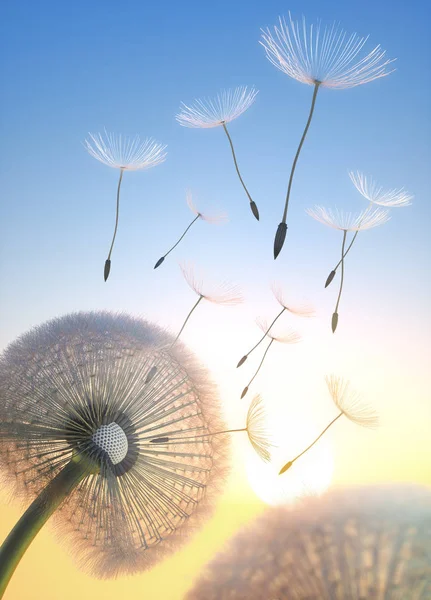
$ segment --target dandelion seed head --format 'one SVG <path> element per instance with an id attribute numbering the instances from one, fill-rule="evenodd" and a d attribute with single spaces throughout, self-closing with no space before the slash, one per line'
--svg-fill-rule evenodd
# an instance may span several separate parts
<path id="1" fill-rule="evenodd" d="M 195 215 L 200 217 L 203 220 L 211 224 L 218 224 L 225 223 L 228 219 L 225 213 L 216 214 L 212 215 L 204 214 L 198 210 L 193 200 L 193 196 L 191 191 L 187 189 L 186 196 L 187 204 L 190 209 Z"/>
<path id="2" fill-rule="evenodd" d="M 374 428 L 378 426 L 379 422 L 379 417 L 373 408 L 363 403 L 358 393 L 352 390 L 350 384 L 341 378 L 333 375 L 325 377 L 329 392 L 337 408 L 351 421 L 361 426 L 369 428 Z"/>
<path id="3" fill-rule="evenodd" d="M 203 280 L 201 276 L 196 276 L 194 267 L 190 264 L 183 263 L 179 265 L 186 281 L 189 286 L 196 294 L 213 303 L 229 306 L 235 306 L 243 302 L 243 297 L 241 291 L 238 286 L 228 282 L 224 282 L 215 286 L 211 289 L 203 284 Z"/>
<path id="4" fill-rule="evenodd" d="M 301 22 L 293 21 L 290 12 L 288 19 L 279 17 L 279 26 L 275 26 L 273 32 L 268 29 L 262 31 L 262 40 L 260 44 L 264 47 L 267 58 L 273 65 L 292 78 L 309 85 L 319 84 L 323 87 L 339 89 L 354 87 L 388 75 L 394 71 L 387 68 L 395 59 L 386 59 L 386 53 L 379 45 L 366 54 L 365 49 L 368 37 L 361 37 L 354 33 L 349 35 L 335 23 L 322 29 L 320 22 L 307 26 L 304 16 Z"/>
<path id="5" fill-rule="evenodd" d="M 196 358 L 180 343 L 169 349 L 172 337 L 147 322 L 123 315 L 97 312 L 72 314 L 48 322 L 28 332 L 9 345 L 0 358 L 0 462 L 5 480 L 28 501 L 38 495 L 69 461 L 78 455 L 87 457 L 98 467 L 78 484 L 53 516 L 63 539 L 73 545 L 73 554 L 86 571 L 103 578 L 144 570 L 179 547 L 187 532 L 194 530 L 197 523 L 207 515 L 226 468 L 227 436 L 210 437 L 184 446 L 172 444 L 168 449 L 151 444 L 150 439 L 197 431 L 206 432 L 223 429 L 216 390 Z"/>
<path id="6" fill-rule="evenodd" d="M 359 213 L 353 213 L 341 211 L 337 209 L 333 210 L 317 205 L 311 209 L 306 209 L 307 214 L 316 220 L 325 225 L 338 230 L 354 232 L 367 230 L 385 224 L 390 218 L 389 211 L 380 208 L 376 208 L 372 210 L 365 209 Z"/>
<path id="7" fill-rule="evenodd" d="M 317 600 L 402 599 L 428 600 L 431 596 L 431 488 L 422 486 L 401 484 L 388 484 L 376 486 L 360 486 L 331 490 L 319 497 L 305 497 L 291 507 L 270 507 L 257 518 L 239 531 L 228 543 L 202 570 L 194 586 L 186 596 L 186 600 L 291 600 Z"/>
<path id="8" fill-rule="evenodd" d="M 289 312 L 298 316 L 307 317 L 312 317 L 315 315 L 315 311 L 313 307 L 308 304 L 295 305 L 289 304 L 285 298 L 283 290 L 281 286 L 277 282 L 272 282 L 271 289 L 275 297 L 279 304 Z"/>
<path id="9" fill-rule="evenodd" d="M 126 137 L 106 132 L 106 129 L 103 133 L 89 133 L 89 139 L 85 140 L 84 145 L 91 156 L 109 167 L 116 168 L 122 170 L 145 170 L 156 166 L 165 161 L 167 153 L 165 151 L 167 146 L 159 143 L 150 138 L 141 141 L 140 136 Z"/>
<path id="10" fill-rule="evenodd" d="M 359 171 L 354 172 L 349 172 L 349 176 L 352 182 L 360 194 L 371 203 L 390 208 L 410 206 L 414 196 L 410 194 L 403 188 L 386 190 L 382 187 L 378 185 L 372 179 L 367 177 Z"/>
<path id="11" fill-rule="evenodd" d="M 232 121 L 245 112 L 254 102 L 258 92 L 254 87 L 241 86 L 234 89 L 224 90 L 213 99 L 197 99 L 190 105 L 182 104 L 180 113 L 176 115 L 176 119 L 180 125 L 193 128 L 210 128 L 219 126 Z"/>

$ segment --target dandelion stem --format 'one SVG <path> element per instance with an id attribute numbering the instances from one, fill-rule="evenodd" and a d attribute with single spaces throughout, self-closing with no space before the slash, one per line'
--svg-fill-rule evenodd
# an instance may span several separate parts
<path id="1" fill-rule="evenodd" d="M 199 213 L 191 222 L 187 227 L 181 236 L 178 240 L 168 251 L 168 252 L 159 259 L 154 268 L 157 268 L 164 260 L 170 253 L 171 251 L 175 249 L 178 244 L 179 244 L 191 227 L 201 216 Z"/>
<path id="2" fill-rule="evenodd" d="M 342 257 L 334 268 L 333 271 L 335 272 L 338 268 L 340 265 L 342 261 L 347 255 L 351 248 L 360 230 L 359 228 L 354 234 L 352 239 L 349 245 L 345 251 Z M 372 207 L 374 203 L 370 202 L 368 209 L 364 212 L 363 217 L 359 223 L 358 227 L 361 227 L 360 226 L 366 215 Z"/>
<path id="3" fill-rule="evenodd" d="M 190 440 L 190 439 L 194 440 L 200 438 L 204 438 L 222 434 L 241 432 L 247 431 L 247 428 L 241 428 L 239 429 L 225 430 L 214 432 L 209 432 L 204 434 L 200 434 L 189 436 L 171 437 L 165 436 L 167 437 L 160 437 L 151 439 L 149 443 L 158 444 L 162 444 L 180 442 L 184 440 Z"/>
<path id="4" fill-rule="evenodd" d="M 173 347 L 175 343 L 176 343 L 185 327 L 190 317 L 200 302 L 204 297 L 205 296 L 200 295 L 197 301 L 189 312 L 180 330 L 175 339 L 172 343 L 171 347 Z"/>
<path id="5" fill-rule="evenodd" d="M 343 412 L 340 412 L 323 430 L 307 448 L 290 461 L 281 469 L 279 474 L 281 474 L 291 466 L 298 459 L 311 449 L 320 439 L 326 432 L 343 414 Z"/>
<path id="6" fill-rule="evenodd" d="M 229 141 L 234 162 L 237 174 L 250 202 L 250 207 L 256 219 L 259 220 L 259 213 L 257 207 L 250 194 L 246 186 L 240 173 L 236 157 L 232 140 L 227 128 L 225 122 L 222 122 L 223 128 L 227 136 Z"/>
<path id="7" fill-rule="evenodd" d="M 290 176 L 288 186 L 282 222 L 286 223 L 287 214 L 290 195 L 293 178 L 300 152 L 309 128 L 312 118 L 314 110 L 316 99 L 320 84 L 320 82 L 315 82 L 314 89 L 311 106 L 308 119 L 301 139 L 293 162 Z"/>
<path id="8" fill-rule="evenodd" d="M 246 387 L 245 387 L 241 396 L 241 398 L 243 398 L 247 392 L 249 387 L 254 380 L 258 374 L 262 366 L 268 352 L 272 344 L 275 341 L 273 337 L 273 339 L 271 339 L 264 353 L 260 363 L 256 371 Z"/>
<path id="9" fill-rule="evenodd" d="M 277 315 L 269 326 L 266 330 L 264 334 L 259 340 L 255 346 L 245 355 L 243 356 L 247 357 L 256 349 L 267 336 L 271 329 L 275 323 L 284 312 L 286 309 L 284 306 L 283 308 L 278 315 Z M 245 359 L 241 359 L 240 363 L 243 364 L 244 360 Z M 240 364 L 237 365 L 240 366 Z"/>
<path id="10" fill-rule="evenodd" d="M 116 213 L 115 226 L 112 240 L 108 256 L 105 262 L 105 267 L 104 276 L 105 282 L 109 276 L 110 266 L 110 260 L 115 240 L 118 226 L 119 215 L 119 211 L 120 191 L 123 175 L 124 170 L 120 168 L 120 174 L 117 188 L 116 207 Z"/>
<path id="11" fill-rule="evenodd" d="M 338 320 L 338 309 L 343 287 L 344 279 L 344 258 L 345 254 L 344 252 L 345 244 L 346 240 L 347 230 L 343 230 L 343 239 L 341 253 L 341 278 L 339 292 L 333 316 L 332 328 L 334 333 L 337 326 Z"/>
<path id="12" fill-rule="evenodd" d="M 87 459 L 80 457 L 76 457 L 66 464 L 66 465 L 42 491 L 25 512 L 5 540 L 0 549 L 0 598 L 2 598 L 11 577 L 25 552 L 37 534 L 48 519 L 83 478 L 95 470 L 95 466 Z"/>

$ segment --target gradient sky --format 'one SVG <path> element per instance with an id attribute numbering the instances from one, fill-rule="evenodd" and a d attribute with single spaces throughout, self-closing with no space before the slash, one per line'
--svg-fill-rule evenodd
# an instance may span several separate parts
<path id="1" fill-rule="evenodd" d="M 282 325 L 297 329 L 305 338 L 297 347 L 277 347 L 252 389 L 263 394 L 271 410 L 282 410 L 287 454 L 303 448 L 289 447 L 289 433 L 306 420 L 312 436 L 335 415 L 323 379 L 328 372 L 345 376 L 382 415 L 382 427 L 370 433 L 345 421 L 325 441 L 333 455 L 333 484 L 367 483 L 375 481 L 416 481 L 431 485 L 429 361 L 431 280 L 429 268 L 431 208 L 428 175 L 430 160 L 430 73 L 429 8 L 426 2 L 390 1 L 353 3 L 297 1 L 235 2 L 201 3 L 89 2 L 4 2 L 1 25 L 1 93 L 0 349 L 31 327 L 70 311 L 106 309 L 129 312 L 156 322 L 176 333 L 196 298 L 183 280 L 178 264 L 182 259 L 195 263 L 208 283 L 229 280 L 241 285 L 247 302 L 234 309 L 202 304 L 187 326 L 183 338 L 206 362 L 220 386 L 227 420 L 231 426 L 242 426 L 247 406 L 238 399 L 253 367 L 232 368 L 260 334 L 253 320 L 259 315 L 271 319 L 279 310 L 268 285 L 276 279 L 294 304 L 305 298 L 316 308 L 317 318 L 306 321 L 286 317 Z M 264 506 L 248 483 L 243 463 L 250 464 L 244 439 L 234 441 L 233 473 L 212 521 L 185 549 L 146 575 L 104 584 L 80 574 L 46 528 L 30 548 L 7 592 L 6 600 L 40 599 L 40 590 L 49 580 L 44 599 L 105 598 L 141 594 L 150 600 L 179 600 L 203 564 L 235 529 Z M 370 36 L 369 50 L 379 43 L 396 62 L 391 76 L 346 91 L 322 89 L 296 172 L 289 209 L 287 242 L 277 261 L 272 260 L 273 236 L 282 212 L 290 166 L 308 113 L 313 88 L 292 80 L 269 63 L 259 42 L 260 28 L 272 25 L 290 10 L 294 18 L 339 22 L 346 31 Z M 348 170 L 361 170 L 387 188 L 404 187 L 415 196 L 413 206 L 392 211 L 392 219 L 382 227 L 361 234 L 346 263 L 346 279 L 337 334 L 330 333 L 330 318 L 336 298 L 336 283 L 324 291 L 323 284 L 340 253 L 341 234 L 312 220 L 304 210 L 315 203 L 357 211 L 367 206 L 348 178 Z M 149 171 L 124 174 L 120 222 L 108 283 L 103 282 L 103 266 L 112 236 L 118 173 L 89 157 L 82 144 L 88 132 L 103 131 L 152 137 L 168 146 L 167 162 Z M 254 105 L 229 127 L 245 181 L 262 214 L 259 224 L 253 219 L 233 167 L 227 141 L 221 129 L 195 130 L 180 127 L 174 118 L 180 104 L 240 85 L 253 85 L 260 91 Z M 200 208 L 229 213 L 229 224 L 216 226 L 198 222 L 184 241 L 156 272 L 152 266 L 193 218 L 185 202 L 185 189 L 190 187 Z M 23 509 L 2 497 L 0 535 L 6 535 Z M 48 560 L 53 561 L 54 574 L 49 573 Z"/>

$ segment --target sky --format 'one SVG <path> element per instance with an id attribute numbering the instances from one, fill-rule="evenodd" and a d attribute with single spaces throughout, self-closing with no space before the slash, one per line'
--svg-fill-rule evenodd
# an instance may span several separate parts
<path id="1" fill-rule="evenodd" d="M 341 420 L 310 456 L 311 476 L 297 469 L 286 484 L 263 472 L 240 435 L 233 443 L 232 470 L 212 518 L 185 548 L 147 573 L 114 582 L 99 582 L 81 574 L 46 526 L 26 554 L 5 596 L 6 600 L 45 598 L 113 598 L 145 592 L 147 599 L 180 600 L 203 565 L 242 524 L 263 509 L 265 503 L 295 496 L 297 481 L 311 487 L 318 474 L 326 473 L 321 486 L 406 480 L 431 485 L 429 362 L 431 328 L 428 305 L 431 297 L 428 166 L 430 159 L 430 85 L 425 76 L 430 70 L 429 9 L 426 2 L 342 2 L 292 1 L 189 3 L 89 2 L 78 0 L 73 3 L 15 1 L 3 3 L 1 30 L 1 93 L 0 350 L 32 326 L 73 311 L 106 309 L 139 315 L 176 333 L 196 298 L 183 279 L 178 263 L 192 262 L 208 286 L 226 280 L 238 284 L 244 292 L 245 304 L 232 308 L 202 303 L 184 330 L 183 339 L 207 365 L 219 386 L 226 420 L 232 427 L 243 426 L 248 401 L 238 398 L 258 359 L 235 370 L 236 361 L 258 340 L 257 316 L 271 320 L 280 309 L 269 287 L 276 280 L 294 305 L 305 300 L 317 310 L 313 320 L 284 315 L 279 329 L 293 328 L 304 337 L 296 346 L 275 346 L 252 388 L 263 395 L 274 423 L 278 423 L 279 460 L 303 448 L 336 414 L 324 382 L 325 374 L 343 375 L 381 415 L 381 428 L 371 432 Z M 347 31 L 369 36 L 368 50 L 381 43 L 397 70 L 387 77 L 349 90 L 321 90 L 293 183 L 285 247 L 275 262 L 272 257 L 273 236 L 281 217 L 291 163 L 308 114 L 313 88 L 293 80 L 269 63 L 259 42 L 261 28 L 271 27 L 290 10 L 294 19 L 339 23 Z M 329 326 L 338 288 L 335 282 L 325 291 L 323 282 L 339 257 L 342 234 L 311 219 L 304 210 L 316 204 L 357 212 L 367 206 L 348 178 L 349 170 L 360 170 L 386 188 L 404 188 L 415 196 L 411 207 L 394 209 L 386 225 L 360 234 L 346 262 L 346 277 L 337 332 L 333 335 Z M 104 130 L 119 134 L 154 138 L 167 146 L 167 161 L 151 170 L 124 174 L 119 227 L 108 282 L 103 282 L 103 267 L 113 232 L 118 172 L 96 161 L 83 148 L 87 134 Z M 253 106 L 229 126 L 242 174 L 262 216 L 258 223 L 251 215 L 222 129 L 187 129 L 174 120 L 181 104 L 241 85 L 254 86 L 260 91 Z M 217 226 L 199 221 L 157 271 L 152 268 L 193 218 L 185 202 L 188 188 L 201 211 L 228 213 L 229 223 Z M 1 495 L 0 537 L 7 534 L 23 510 Z"/>

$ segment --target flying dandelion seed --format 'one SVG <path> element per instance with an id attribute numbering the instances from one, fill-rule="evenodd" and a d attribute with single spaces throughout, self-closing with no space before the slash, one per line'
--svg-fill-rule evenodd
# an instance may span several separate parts
<path id="1" fill-rule="evenodd" d="M 285 311 L 298 316 L 307 317 L 312 317 L 315 313 L 314 309 L 308 305 L 298 305 L 296 306 L 288 304 L 285 298 L 281 287 L 274 282 L 271 287 L 273 293 L 276 299 L 282 307 L 282 309 L 273 320 L 255 346 L 244 355 L 237 364 L 237 368 L 241 366 L 247 359 L 252 352 L 261 344 L 277 321 Z"/>
<path id="2" fill-rule="evenodd" d="M 142 143 L 138 135 L 133 138 L 125 138 L 105 131 L 104 134 L 99 133 L 95 134 L 89 133 L 89 139 L 84 144 L 89 154 L 104 164 L 112 168 L 119 169 L 120 173 L 117 189 L 116 206 L 116 216 L 113 237 L 104 268 L 104 279 L 106 283 L 109 276 L 111 267 L 111 256 L 117 232 L 119 216 L 120 193 L 121 185 L 124 171 L 146 170 L 156 166 L 163 162 L 166 158 L 166 147 L 147 137 Z"/>
<path id="3" fill-rule="evenodd" d="M 232 140 L 227 128 L 227 124 L 235 119 L 245 112 L 254 102 L 259 91 L 254 88 L 248 89 L 246 85 L 230 90 L 224 90 L 214 99 L 197 99 L 189 106 L 182 103 L 181 113 L 177 114 L 176 119 L 180 125 L 192 128 L 210 128 L 222 126 L 225 132 L 229 142 L 235 167 L 238 177 L 250 203 L 250 208 L 255 218 L 259 221 L 259 211 L 248 190 L 240 173 Z"/>
<path id="4" fill-rule="evenodd" d="M 431 488 L 402 484 L 376 486 L 364 486 L 333 490 L 320 497 L 305 498 L 294 507 L 271 507 L 237 534 L 206 566 L 192 589 L 186 596 L 186 600 L 427 600 L 431 597 Z"/>
<path id="5" fill-rule="evenodd" d="M 270 340 L 257 369 L 245 388 L 243 390 L 241 394 L 241 400 L 247 394 L 250 386 L 258 374 L 273 343 L 273 342 L 277 342 L 285 344 L 291 344 L 299 342 L 301 340 L 301 336 L 297 332 L 289 331 L 283 334 L 275 335 L 270 332 L 272 325 L 269 327 L 265 320 L 258 319 L 257 324 L 264 333 L 264 338 L 269 338 Z M 237 366 L 240 366 L 244 362 L 242 358 Z"/>
<path id="6" fill-rule="evenodd" d="M 0 597 L 26 548 L 49 517 L 56 509 L 55 521 L 74 546 L 74 553 L 84 569 L 98 577 L 106 578 L 147 569 L 164 556 L 176 550 L 184 536 L 208 511 L 226 464 L 227 437 L 210 437 L 210 431 L 223 429 L 216 390 L 196 358 L 181 344 L 170 346 L 171 337 L 157 327 L 131 317 L 100 312 L 72 314 L 49 322 L 22 336 L 5 350 L 0 360 L 0 450 L 1 464 L 7 478 L 32 503 L 0 549 Z M 185 449 L 182 444 L 171 443 L 168 449 L 155 446 L 150 440 L 155 436 L 186 435 L 189 431 L 205 434 L 205 439 L 190 441 Z M 148 385 L 145 379 L 155 364 L 157 369 Z"/>
<path id="7" fill-rule="evenodd" d="M 338 265 L 341 265 L 341 277 L 339 291 L 334 312 L 332 316 L 331 324 L 332 332 L 335 333 L 338 323 L 338 310 L 344 283 L 345 261 L 345 257 L 350 249 L 355 239 L 358 232 L 373 228 L 386 223 L 389 219 L 389 211 L 377 208 L 371 210 L 368 208 L 358 214 L 346 213 L 337 210 L 333 211 L 320 206 L 316 206 L 312 209 L 306 209 L 307 214 L 324 225 L 343 231 L 343 237 L 341 249 L 341 258 L 336 268 L 332 270 L 327 279 L 325 285 L 326 288 L 331 283 L 335 276 Z M 345 250 L 347 234 L 349 232 L 355 232 L 349 247 Z"/>
<path id="8" fill-rule="evenodd" d="M 189 286 L 199 297 L 189 312 L 172 344 L 173 345 L 176 343 L 184 329 L 190 317 L 199 304 L 203 299 L 213 303 L 228 306 L 235 306 L 243 302 L 243 298 L 241 292 L 237 286 L 230 283 L 225 282 L 216 287 L 211 290 L 205 287 L 202 281 L 195 276 L 194 268 L 191 265 L 183 264 L 180 267 L 186 281 Z"/>
<path id="9" fill-rule="evenodd" d="M 256 395 L 251 402 L 247 413 L 246 424 L 244 428 L 201 433 L 198 427 L 194 433 L 192 429 L 187 432 L 179 431 L 177 436 L 171 437 L 166 436 L 152 439 L 149 441 L 154 444 L 161 444 L 165 446 L 172 444 L 178 445 L 183 444 L 190 444 L 203 443 L 213 436 L 230 433 L 247 432 L 248 438 L 252 446 L 258 455 L 266 462 L 270 462 L 270 449 L 272 445 L 265 424 L 266 415 L 262 399 L 259 395 Z M 192 435 L 181 435 L 187 433 Z"/>
<path id="10" fill-rule="evenodd" d="M 360 401 L 359 395 L 351 390 L 349 383 L 335 376 L 326 377 L 326 381 L 330 395 L 335 405 L 340 412 L 324 429 L 314 440 L 309 446 L 294 458 L 286 463 L 279 472 L 280 475 L 284 473 L 291 468 L 294 463 L 314 446 L 332 425 L 343 415 L 355 424 L 369 428 L 373 428 L 377 426 L 379 422 L 379 418 L 373 409 Z"/>
<path id="11" fill-rule="evenodd" d="M 167 256 L 175 249 L 195 222 L 199 219 L 214 224 L 218 224 L 226 221 L 228 217 L 224 214 L 214 215 L 207 215 L 200 212 L 196 207 L 193 202 L 191 191 L 187 191 L 187 203 L 190 209 L 195 215 L 195 217 L 187 227 L 175 244 L 169 249 L 167 253 L 160 258 L 155 264 L 154 269 L 158 268 L 164 261 Z"/>
<path id="12" fill-rule="evenodd" d="M 353 34 L 349 36 L 335 24 L 321 30 L 320 22 L 316 25 L 311 24 L 308 28 L 304 17 L 301 23 L 293 21 L 289 11 L 289 20 L 279 17 L 279 27 L 275 26 L 273 34 L 269 29 L 262 31 L 262 39 L 260 43 L 264 48 L 268 60 L 275 66 L 290 77 L 302 83 L 314 86 L 313 96 L 308 118 L 291 169 L 282 220 L 278 226 L 274 242 L 274 259 L 276 259 L 284 244 L 287 231 L 287 213 L 294 174 L 299 156 L 313 116 L 318 90 L 322 87 L 341 89 L 354 87 L 388 75 L 392 72 L 386 69 L 394 60 L 385 59 L 385 53 L 379 45 L 366 55 L 363 50 L 368 38 Z"/>
<path id="13" fill-rule="evenodd" d="M 367 210 L 363 211 L 364 216 L 373 210 L 375 204 L 388 208 L 393 208 L 409 206 L 414 197 L 402 188 L 386 190 L 376 184 L 373 180 L 368 178 L 359 172 L 350 172 L 349 176 L 352 182 L 361 195 L 370 202 Z M 335 277 L 337 269 L 352 247 L 361 228 L 355 230 L 355 232 L 352 239 L 340 260 L 331 272 L 326 280 L 325 287 L 329 285 Z"/>

